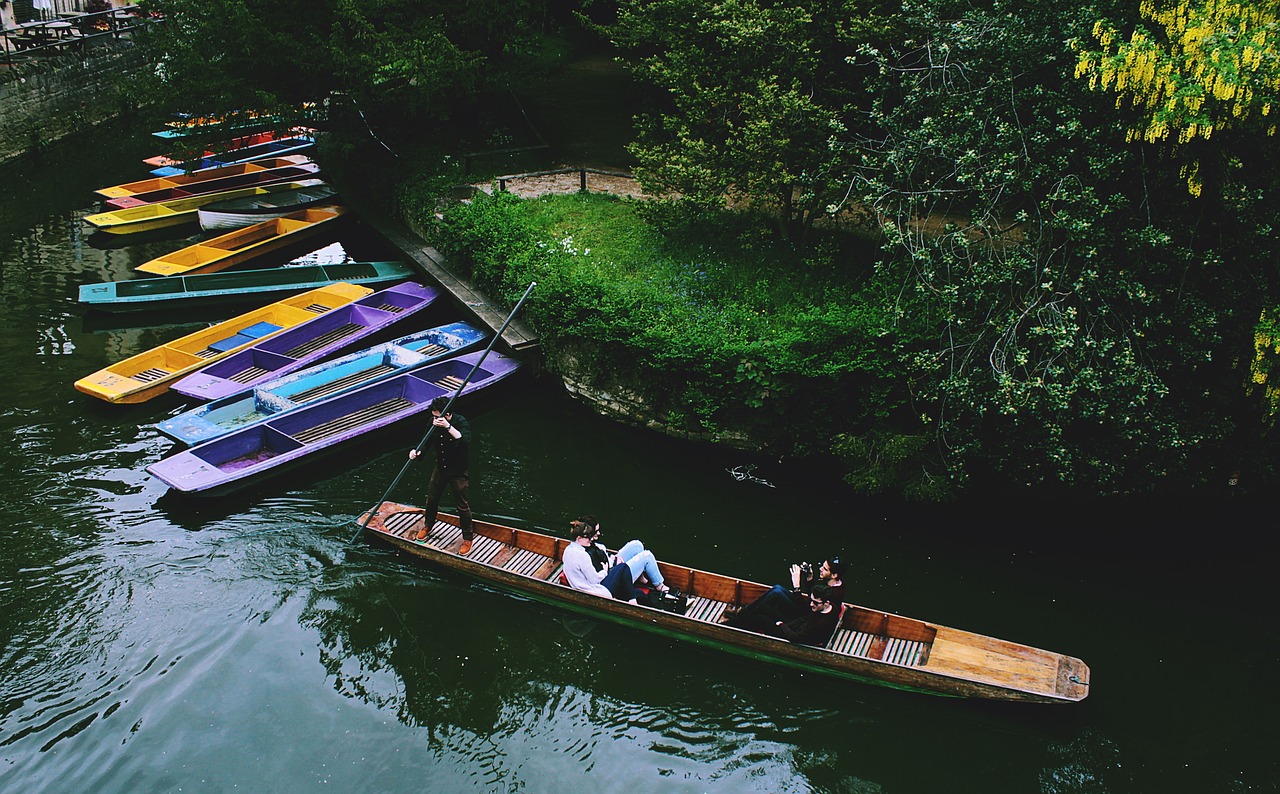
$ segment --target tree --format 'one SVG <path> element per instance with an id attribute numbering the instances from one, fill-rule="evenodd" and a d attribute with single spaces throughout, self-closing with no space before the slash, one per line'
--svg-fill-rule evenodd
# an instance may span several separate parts
<path id="1" fill-rule="evenodd" d="M 1129 139 L 1154 143 L 1172 140 L 1181 145 L 1209 140 L 1217 131 L 1255 127 L 1274 137 L 1280 106 L 1280 7 L 1274 0 L 1259 3 L 1233 0 L 1182 0 L 1168 5 L 1142 0 L 1139 8 L 1143 18 L 1158 25 L 1155 31 L 1141 25 L 1135 26 L 1127 41 L 1113 22 L 1097 20 L 1091 34 L 1100 49 L 1089 49 L 1079 38 L 1073 42 L 1079 53 L 1075 76 L 1088 78 L 1090 88 L 1116 93 L 1116 108 L 1127 105 L 1138 113 L 1127 132 Z M 1200 159 L 1193 154 L 1182 169 L 1191 193 L 1199 197 L 1204 185 Z"/>
<path id="2" fill-rule="evenodd" d="M 846 195 L 846 176 L 856 152 L 830 144 L 858 125 L 864 102 L 865 69 L 848 59 L 853 52 L 849 43 L 866 41 L 877 27 L 873 3 L 853 0 L 824 0 L 804 3 L 761 0 L 657 0 L 623 0 L 617 23 L 608 29 L 615 43 L 635 55 L 630 65 L 639 78 L 660 90 L 665 108 L 639 116 L 637 141 L 630 149 L 638 161 L 637 175 L 651 193 L 674 192 L 693 202 L 719 204 L 729 199 L 775 212 L 782 235 L 801 243 L 815 219 Z"/>
<path id="3" fill-rule="evenodd" d="M 1152 165 L 1125 143 L 1122 121 L 1073 77 L 1074 59 L 1063 43 L 1086 23 L 1068 2 L 1044 3 L 1012 13 L 1000 2 L 983 9 L 967 4 L 907 2 L 903 11 L 904 42 L 898 46 L 864 51 L 884 76 L 873 115 L 882 136 L 855 142 L 866 154 L 853 180 L 886 229 L 888 257 L 880 275 L 900 281 L 902 315 L 925 313 L 936 322 L 936 344 L 917 350 L 911 360 L 922 421 L 932 428 L 937 449 L 959 479 L 976 470 L 1019 483 L 1059 483 L 1103 492 L 1153 487 L 1168 477 L 1199 477 L 1197 455 L 1218 454 L 1233 429 L 1229 404 L 1238 395 L 1230 369 L 1243 329 L 1220 253 L 1198 244 L 1188 195 L 1168 189 L 1179 177 Z"/>

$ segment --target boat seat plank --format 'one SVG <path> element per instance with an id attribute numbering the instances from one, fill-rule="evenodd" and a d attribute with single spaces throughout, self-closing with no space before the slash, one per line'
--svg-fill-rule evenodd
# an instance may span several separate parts
<path id="1" fill-rule="evenodd" d="M 410 532 L 415 533 L 423 524 L 423 514 L 419 511 L 403 511 L 391 515 L 383 522 L 387 532 L 399 537 L 406 537 Z"/>
<path id="2" fill-rule="evenodd" d="M 170 374 L 168 371 L 161 368 L 155 367 L 137 373 L 131 376 L 134 380 L 145 382 L 150 382 L 164 378 Z"/>
<path id="3" fill-rule="evenodd" d="M 543 556 L 543 562 L 530 574 L 533 578 L 542 579 L 546 579 L 551 571 L 559 570 L 562 566 L 553 558 Z"/>
<path id="4" fill-rule="evenodd" d="M 394 366 L 387 364 L 380 364 L 375 366 L 295 394 L 290 396 L 290 399 L 298 403 L 305 402 L 340 391 L 346 388 L 375 378 L 395 370 Z"/>
<path id="5" fill-rule="evenodd" d="M 875 636 L 865 632 L 843 629 L 839 629 L 834 634 L 826 647 L 835 652 L 852 656 L 866 656 Z"/>
<path id="6" fill-rule="evenodd" d="M 472 548 L 466 558 L 484 564 L 492 565 L 492 560 L 509 546 L 501 542 L 481 535 L 476 535 Z"/>
<path id="7" fill-rule="evenodd" d="M 699 596 L 695 596 L 689 600 L 689 606 L 685 613 L 686 617 L 705 622 L 716 623 L 720 618 L 728 606 L 727 602 L 718 601 Z"/>
<path id="8" fill-rule="evenodd" d="M 448 375 L 432 383 L 448 391 L 456 391 L 464 385 L 463 379 L 453 375 Z"/>
<path id="9" fill-rule="evenodd" d="M 405 308 L 394 304 L 385 303 L 376 307 L 377 309 L 391 313 L 401 313 Z"/>
<path id="10" fill-rule="evenodd" d="M 366 327 L 357 323 L 347 323 L 325 334 L 318 336 L 284 352 L 284 355 L 294 358 L 301 358 L 326 346 L 348 337 Z"/>
<path id="11" fill-rule="evenodd" d="M 303 308 L 306 311 L 321 314 L 330 311 L 332 307 L 317 303 L 313 303 Z"/>
<path id="12" fill-rule="evenodd" d="M 413 404 L 410 400 L 398 397 L 365 407 L 292 434 L 293 438 L 304 444 L 312 444 L 359 426 L 391 415 Z"/>
<path id="13" fill-rule="evenodd" d="M 208 347 L 200 351 L 194 353 L 194 355 L 200 358 L 205 359 L 220 355 L 222 351 L 217 350 L 212 347 Z"/>
<path id="14" fill-rule="evenodd" d="M 449 348 L 438 344 L 432 344 L 432 345 L 416 350 L 420 354 L 429 357 L 438 355 L 442 353 L 448 352 Z"/>
<path id="15" fill-rule="evenodd" d="M 261 367 L 254 366 L 250 366 L 226 378 L 227 380 L 238 383 L 246 384 L 261 378 L 268 374 L 269 370 Z"/>
<path id="16" fill-rule="evenodd" d="M 494 567 L 501 568 L 505 568 L 506 565 L 516 553 L 519 549 L 509 544 L 502 544 L 501 549 L 492 559 L 488 560 L 488 564 Z"/>

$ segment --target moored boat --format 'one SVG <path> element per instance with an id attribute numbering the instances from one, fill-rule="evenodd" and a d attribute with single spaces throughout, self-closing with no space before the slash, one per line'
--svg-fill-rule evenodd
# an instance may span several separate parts
<path id="1" fill-rule="evenodd" d="M 204 158 L 210 158 L 257 145 L 283 139 L 314 135 L 315 130 L 305 127 L 296 127 L 284 132 L 268 131 L 247 134 L 230 139 L 225 146 L 217 149 L 211 148 L 191 155 L 173 154 L 152 156 L 144 159 L 143 164 L 154 167 L 174 166 L 183 167 Z M 193 168 L 186 168 L 183 170 L 193 170 Z"/>
<path id="2" fill-rule="evenodd" d="M 718 623 L 727 608 L 745 605 L 769 589 L 767 585 L 660 561 L 659 567 L 667 584 L 687 595 L 690 604 L 683 615 L 576 591 L 560 581 L 561 559 L 570 539 L 476 520 L 474 545 L 466 557 L 457 554 L 462 540 L 456 517 L 442 514 L 422 542 L 412 539 L 423 526 L 422 509 L 388 502 L 358 520 L 367 538 L 495 586 L 580 613 L 809 672 L 938 695 L 1036 703 L 1069 703 L 1084 699 L 1089 692 L 1090 669 L 1078 658 L 852 604 L 845 604 L 837 630 L 824 647 L 807 646 Z"/>
<path id="3" fill-rule="evenodd" d="M 346 207 L 334 205 L 325 205 L 296 212 L 224 234 L 153 259 L 137 267 L 137 271 L 164 276 L 217 272 L 319 233 L 346 215 Z"/>
<path id="4" fill-rule="evenodd" d="M 104 210 L 120 210 L 149 204 L 177 199 L 215 194 L 251 187 L 260 187 L 285 182 L 299 182 L 303 180 L 313 180 L 320 171 L 320 165 L 305 159 L 301 162 L 269 168 L 247 170 L 240 173 L 213 178 L 192 180 L 179 185 L 110 198 L 103 202 Z"/>
<path id="5" fill-rule="evenodd" d="M 334 188 L 317 180 L 317 184 L 276 192 L 261 196 L 248 196 L 216 202 L 200 207 L 197 214 L 201 228 L 207 230 L 231 230 L 285 215 L 295 211 L 334 200 L 338 192 Z"/>
<path id="6" fill-rule="evenodd" d="M 110 199 L 135 195 L 168 188 L 178 188 L 200 182 L 262 171 L 275 168 L 310 163 L 310 159 L 303 155 L 293 155 L 284 157 L 268 158 L 259 161 L 234 164 L 166 177 L 153 177 L 98 189 L 94 192 L 105 199 Z"/>
<path id="7" fill-rule="evenodd" d="M 338 283 L 287 298 L 192 333 L 120 361 L 75 382 L 75 388 L 84 393 L 112 403 L 140 403 L 164 393 L 176 380 L 218 359 L 228 356 L 262 338 L 268 337 L 365 296 L 374 291 L 367 287 Z"/>
<path id="8" fill-rule="evenodd" d="M 216 399 L 240 392 L 244 389 L 293 372 L 353 346 L 394 325 L 407 321 L 431 305 L 440 295 L 439 290 L 412 281 L 375 292 L 273 336 L 255 341 L 239 351 L 176 381 L 170 388 L 175 392 L 202 400 Z"/>
<path id="9" fill-rule="evenodd" d="M 149 172 L 156 177 L 170 176 L 203 169 L 276 157 L 306 153 L 315 146 L 314 134 L 304 134 L 264 141 L 253 145 L 218 153 L 209 153 L 204 156 L 181 162 L 156 166 Z"/>
<path id="10" fill-rule="evenodd" d="M 238 393 L 214 400 L 157 423 L 156 428 L 166 435 L 188 445 L 195 445 L 263 420 L 401 373 L 416 369 L 473 349 L 485 341 L 488 335 L 466 322 L 457 322 L 407 335 L 383 344 L 309 367 Z"/>
<path id="11" fill-rule="evenodd" d="M 283 471 L 358 438 L 414 424 L 425 426 L 424 414 L 434 398 L 455 393 L 484 353 L 478 352 L 455 357 L 358 388 L 252 424 L 150 464 L 146 470 L 179 493 L 198 496 L 214 496 L 236 490 L 254 481 Z M 465 396 L 498 383 L 518 370 L 520 362 L 502 354 L 490 351 L 461 394 Z"/>
<path id="12" fill-rule="evenodd" d="M 207 305 L 278 298 L 341 281 L 371 287 L 386 285 L 411 278 L 415 272 L 409 264 L 391 261 L 377 261 L 267 268 L 255 270 L 240 270 L 203 274 L 122 280 L 80 285 L 78 293 L 80 303 L 92 309 L 109 312 L 164 310 L 195 305 Z"/>
<path id="13" fill-rule="evenodd" d="M 163 229 L 197 221 L 197 211 L 200 206 L 216 201 L 251 195 L 265 195 L 272 192 L 300 187 L 306 180 L 296 182 L 282 182 L 261 186 L 241 188 L 220 193 L 193 196 L 87 215 L 83 219 L 97 231 L 112 235 L 124 235 Z"/>

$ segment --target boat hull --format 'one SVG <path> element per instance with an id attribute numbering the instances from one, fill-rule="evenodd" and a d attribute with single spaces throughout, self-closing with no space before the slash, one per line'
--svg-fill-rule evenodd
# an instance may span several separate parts
<path id="1" fill-rule="evenodd" d="M 172 391 L 204 401 L 222 398 L 296 371 L 359 343 L 395 325 L 406 322 L 433 304 L 440 294 L 439 290 L 412 281 L 376 292 L 269 338 L 261 340 L 238 352 L 181 379 L 173 384 Z"/>
<path id="2" fill-rule="evenodd" d="M 930 637 L 932 656 L 926 651 L 922 664 L 901 664 L 851 653 L 800 645 L 718 623 L 715 618 L 729 604 L 741 604 L 768 588 L 762 585 L 660 562 L 666 582 L 694 597 L 688 613 L 681 615 L 578 592 L 556 581 L 560 560 L 568 540 L 480 521 L 475 523 L 478 542 L 466 558 L 457 554 L 460 538 L 456 516 L 441 515 L 425 542 L 409 539 L 422 524 L 419 508 L 386 502 L 357 520 L 367 539 L 541 602 L 739 655 L 810 672 L 928 694 L 1043 704 L 1075 702 L 1087 696 L 1090 670 L 1078 659 L 852 605 L 846 607 L 841 629 L 831 643 L 843 642 L 842 632 L 857 634 L 869 620 L 886 628 L 886 643 L 904 627 L 913 626 L 917 637 Z M 991 670 L 980 669 L 969 677 L 957 674 L 963 666 L 940 657 L 950 652 L 947 642 L 974 651 L 968 660 L 995 659 Z M 1038 679 L 1039 687 L 1024 685 L 1033 678 L 1003 669 L 1024 658 L 1036 660 L 1025 671 Z M 868 644 L 865 654 L 885 653 L 885 645 Z M 942 672 L 929 669 L 933 664 L 951 665 Z"/>
<path id="3" fill-rule="evenodd" d="M 284 191 L 263 197 L 212 203 L 202 207 L 196 212 L 202 230 L 233 230 L 283 216 L 296 211 L 335 200 L 337 193 L 332 187 L 320 184 L 314 186 Z"/>
<path id="4" fill-rule="evenodd" d="M 136 271 L 164 276 L 219 272 L 319 233 L 342 218 L 347 213 L 344 207 L 331 205 L 303 210 L 222 235 L 159 257 L 137 267 Z"/>
<path id="5" fill-rule="evenodd" d="M 75 388 L 83 393 L 113 403 L 139 404 L 166 392 L 180 378 L 263 339 L 372 293 L 370 288 L 340 283 L 304 293 L 238 316 L 117 362 L 75 382 Z"/>
<path id="6" fill-rule="evenodd" d="M 473 353 L 441 362 L 320 401 L 306 407 L 266 419 L 149 465 L 146 470 L 179 493 L 200 496 L 215 496 L 232 492 L 266 477 L 276 475 L 356 439 L 406 426 L 422 417 L 435 397 L 452 395 L 483 353 Z M 519 361 L 491 351 L 461 395 L 468 395 L 501 381 L 518 371 Z"/>
<path id="7" fill-rule="evenodd" d="M 416 273 L 411 266 L 400 262 L 352 262 L 329 265 L 314 265 L 225 272 L 197 275 L 136 279 L 80 285 L 77 300 L 89 309 L 110 313 L 165 310 L 240 302 L 272 300 L 341 281 L 371 287 L 385 285 L 412 278 Z"/>
<path id="8" fill-rule="evenodd" d="M 215 400 L 157 423 L 156 428 L 167 436 L 190 446 L 214 439 L 244 427 L 346 392 L 470 351 L 484 342 L 487 337 L 485 333 L 465 322 L 458 322 L 407 335 L 398 339 L 287 375 L 242 392 Z"/>

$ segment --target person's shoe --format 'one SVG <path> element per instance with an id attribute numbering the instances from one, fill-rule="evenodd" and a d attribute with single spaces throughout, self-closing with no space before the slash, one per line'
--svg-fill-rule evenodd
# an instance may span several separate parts
<path id="1" fill-rule="evenodd" d="M 741 608 L 731 606 L 726 608 L 717 621 L 718 624 L 726 624 L 739 614 Z"/>
<path id="2" fill-rule="evenodd" d="M 458 554 L 461 556 L 466 556 L 470 551 L 473 545 L 473 539 L 464 539 L 459 549 Z"/>
<path id="3" fill-rule="evenodd" d="M 422 541 L 426 539 L 428 535 L 426 528 L 425 527 L 417 531 L 416 535 L 410 535 L 409 538 L 411 540 L 418 541 Z"/>

